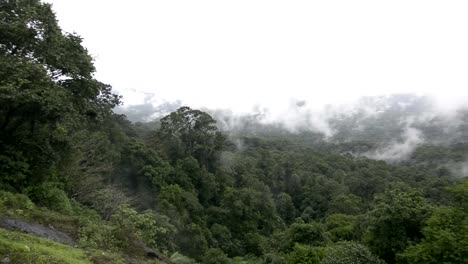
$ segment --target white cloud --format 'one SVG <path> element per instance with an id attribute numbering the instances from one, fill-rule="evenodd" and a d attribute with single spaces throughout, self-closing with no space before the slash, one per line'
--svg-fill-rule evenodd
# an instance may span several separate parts
<path id="1" fill-rule="evenodd" d="M 413 152 L 416 149 L 417 145 L 422 143 L 423 141 L 422 135 L 420 131 L 411 127 L 407 127 L 404 132 L 402 136 L 403 136 L 404 140 L 403 142 L 395 142 L 388 146 L 383 148 L 379 148 L 373 151 L 363 154 L 363 155 L 373 159 L 391 161 L 398 161 L 403 160 L 409 157 Z"/>

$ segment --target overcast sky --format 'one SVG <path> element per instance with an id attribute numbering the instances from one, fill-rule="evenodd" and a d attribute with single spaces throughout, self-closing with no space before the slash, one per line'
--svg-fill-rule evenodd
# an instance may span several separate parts
<path id="1" fill-rule="evenodd" d="M 432 94 L 446 100 L 468 95 L 468 1 L 409 1 L 377 1 L 295 1 L 215 0 L 211 1 L 97 0 L 50 0 L 63 29 L 70 32 L 76 32 L 84 38 L 84 44 L 95 58 L 98 79 L 111 85 L 124 96 L 127 104 L 141 103 L 146 93 L 154 94 L 156 102 L 180 100 L 195 107 L 230 108 L 239 111 L 248 111 L 255 104 L 274 108 L 290 104 L 292 99 L 307 99 L 309 107 L 320 106 L 328 103 L 345 102 L 360 96 L 402 93 Z"/>

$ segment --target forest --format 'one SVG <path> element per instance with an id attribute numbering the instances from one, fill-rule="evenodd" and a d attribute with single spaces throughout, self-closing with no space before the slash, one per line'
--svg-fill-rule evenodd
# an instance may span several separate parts
<path id="1" fill-rule="evenodd" d="M 93 59 L 77 34 L 64 32 L 59 26 L 51 5 L 38 0 L 0 1 L 0 263 L 79 263 L 274 264 L 405 264 L 468 263 L 468 108 L 455 109 L 450 115 L 435 111 L 428 97 L 409 95 L 362 99 L 360 108 L 350 112 L 335 112 L 326 118 L 327 129 L 311 129 L 305 118 L 291 125 L 280 122 L 264 122 L 258 114 L 238 116 L 215 109 L 197 109 L 177 104 L 167 113 L 157 108 L 146 116 L 135 107 L 122 108 L 122 98 L 113 92 L 112 87 L 95 79 Z M 56 238 L 33 231 L 41 228 L 47 232 L 59 234 Z"/>

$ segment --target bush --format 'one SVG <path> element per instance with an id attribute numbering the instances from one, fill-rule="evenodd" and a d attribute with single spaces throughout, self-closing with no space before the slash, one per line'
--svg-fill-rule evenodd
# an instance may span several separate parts
<path id="1" fill-rule="evenodd" d="M 80 226 L 79 229 L 79 245 L 84 248 L 95 248 L 114 249 L 116 248 L 115 241 L 112 236 L 112 230 L 111 226 L 101 219 L 97 213 L 97 212 L 91 210 L 82 209 L 79 211 L 89 211 L 79 217 Z"/>
<path id="2" fill-rule="evenodd" d="M 21 214 L 23 210 L 28 210 L 34 208 L 34 205 L 28 197 L 24 195 L 16 193 L 16 194 L 8 192 L 2 191 L 0 191 L 0 213 L 17 214 Z"/>
<path id="3" fill-rule="evenodd" d="M 28 195 L 37 205 L 46 207 L 52 210 L 60 212 L 66 214 L 70 214 L 73 212 L 71 204 L 69 198 L 63 190 L 58 188 L 56 184 L 51 182 L 46 182 L 36 187 L 32 187 L 28 189 Z"/>
<path id="4" fill-rule="evenodd" d="M 168 219 L 149 210 L 142 213 L 139 213 L 128 206 L 120 206 L 110 220 L 110 224 L 112 225 L 112 235 L 116 241 L 119 247 L 130 252 L 140 249 L 141 246 L 146 245 L 153 247 L 157 247 L 158 238 L 163 238 L 175 232 L 175 228 L 168 223 Z"/>

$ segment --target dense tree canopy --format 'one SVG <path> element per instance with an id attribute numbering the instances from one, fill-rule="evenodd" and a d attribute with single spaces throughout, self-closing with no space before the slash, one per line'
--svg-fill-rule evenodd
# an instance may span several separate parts
<path id="1" fill-rule="evenodd" d="M 45 180 L 62 157 L 62 153 L 70 141 L 70 136 L 85 123 L 95 124 L 112 114 L 111 109 L 119 103 L 119 97 L 111 93 L 111 87 L 101 83 L 93 78 L 94 68 L 91 57 L 82 45 L 80 36 L 62 32 L 49 5 L 33 0 L 26 1 L 1 1 L 0 6 L 0 128 L 0 173 L 8 175 L 2 182 L 7 187 L 18 189 L 30 183 Z"/>
<path id="2" fill-rule="evenodd" d="M 191 156 L 197 159 L 200 164 L 212 169 L 212 165 L 215 161 L 215 154 L 222 148 L 224 139 L 222 135 L 218 130 L 215 124 L 217 122 L 209 115 L 199 110 L 193 110 L 188 107 L 181 107 L 175 112 L 161 119 L 161 127 L 158 132 L 158 136 L 170 157 L 173 161 L 187 156 Z"/>
<path id="3" fill-rule="evenodd" d="M 467 112 L 460 112 L 451 139 L 445 142 L 419 144 L 407 159 L 389 162 L 372 159 L 365 155 L 379 146 L 401 141 L 402 121 L 422 111 L 427 103 L 423 100 L 413 102 L 405 96 L 396 98 L 409 107 L 392 102 L 381 115 L 367 116 L 361 110 L 349 116 L 336 116 L 330 122 L 336 133 L 327 141 L 317 132 L 290 133 L 280 126 L 268 126 L 246 120 L 247 127 L 223 133 L 215 119 L 208 113 L 185 106 L 151 123 L 132 123 L 123 115 L 114 114 L 113 108 L 120 103 L 120 97 L 112 93 L 111 87 L 95 79 L 93 61 L 78 35 L 62 32 L 50 5 L 37 0 L 0 1 L 0 215 L 38 222 L 64 232 L 74 239 L 78 248 L 85 250 L 95 263 L 144 263 L 149 255 L 179 263 L 276 263 L 376 263 L 467 263 L 467 182 L 461 172 L 468 157 L 468 144 L 466 140 Z M 24 260 L 25 250 L 1 235 L 0 240 L 0 259 Z M 446 137 L 445 123 L 434 119 L 427 124 L 415 123 L 414 127 L 429 138 L 440 139 Z M 41 247 L 32 247 L 30 254 L 36 254 Z M 362 124 L 361 129 L 354 129 L 355 124 Z"/>

